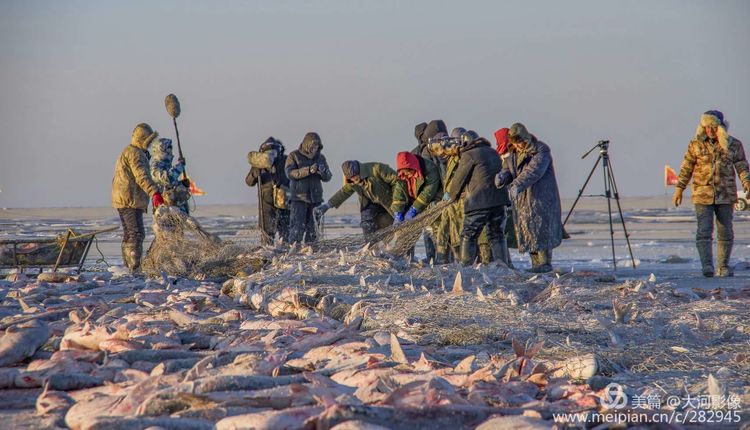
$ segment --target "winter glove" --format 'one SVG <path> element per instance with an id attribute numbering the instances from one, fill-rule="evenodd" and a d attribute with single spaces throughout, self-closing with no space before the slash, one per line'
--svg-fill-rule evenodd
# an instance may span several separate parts
<path id="1" fill-rule="evenodd" d="M 321 163 L 319 164 L 318 165 L 318 171 L 324 173 L 328 170 L 325 164 Z"/>
<path id="2" fill-rule="evenodd" d="M 316 217 L 320 217 L 326 213 L 331 207 L 331 205 L 327 203 L 324 203 L 314 209 L 315 215 Z"/>
<path id="3" fill-rule="evenodd" d="M 684 190 L 681 188 L 676 187 L 675 190 L 673 197 L 673 202 L 675 206 L 676 207 L 680 206 L 682 202 L 682 195 Z"/>
<path id="4" fill-rule="evenodd" d="M 394 215 L 393 219 L 395 224 L 398 224 L 404 221 L 404 214 L 402 213 L 398 213 L 398 212 Z"/>
<path id="5" fill-rule="evenodd" d="M 451 199 L 450 194 L 447 192 L 445 192 L 442 198 L 443 201 L 450 201 Z"/>
<path id="6" fill-rule="evenodd" d="M 510 172 L 506 170 L 504 170 L 497 174 L 495 178 L 495 185 L 497 188 L 501 188 L 506 185 L 510 183 L 512 180 L 512 176 Z"/>
<path id="7" fill-rule="evenodd" d="M 155 209 L 164 204 L 164 202 L 163 198 L 161 194 L 157 192 L 152 196 L 152 200 L 153 208 Z"/>
<path id="8" fill-rule="evenodd" d="M 313 175 L 316 173 L 318 173 L 318 165 L 316 164 L 312 164 L 314 165 L 310 166 L 310 174 Z"/>
<path id="9" fill-rule="evenodd" d="M 418 211 L 413 207 L 411 207 L 408 211 L 405 216 L 405 220 L 410 220 L 414 218 L 418 213 Z"/>

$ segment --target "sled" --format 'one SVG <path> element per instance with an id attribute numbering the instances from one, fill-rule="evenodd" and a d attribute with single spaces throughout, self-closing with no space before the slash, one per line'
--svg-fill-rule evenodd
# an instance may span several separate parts
<path id="1" fill-rule="evenodd" d="M 0 240 L 0 269 L 9 269 L 16 268 L 20 270 L 28 268 L 52 268 L 54 272 L 59 268 L 66 268 L 75 267 L 80 271 L 85 261 L 96 235 L 116 230 L 120 227 L 109 228 L 81 234 L 76 233 L 73 229 L 68 228 L 67 232 L 54 238 L 14 239 Z"/>

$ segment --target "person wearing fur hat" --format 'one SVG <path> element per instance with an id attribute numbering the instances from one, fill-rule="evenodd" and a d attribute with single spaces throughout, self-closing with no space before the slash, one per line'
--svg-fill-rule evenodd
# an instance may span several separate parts
<path id="1" fill-rule="evenodd" d="M 143 250 L 143 243 L 145 236 L 145 231 L 143 221 L 143 214 L 148 208 L 149 199 L 151 199 L 154 209 L 164 203 L 159 187 L 150 176 L 148 147 L 159 135 L 148 124 L 142 123 L 136 126 L 132 133 L 130 143 L 121 153 L 116 163 L 112 183 L 112 205 L 118 212 L 123 227 L 122 252 L 124 263 L 129 270 L 134 273 L 139 272 Z"/>
<path id="2" fill-rule="evenodd" d="M 322 182 L 327 182 L 331 180 L 332 176 L 325 157 L 321 152 L 323 148 L 320 137 L 316 132 L 308 132 L 297 150 L 291 152 L 287 158 L 285 168 L 286 173 L 290 180 L 290 222 L 289 243 L 301 243 L 304 238 L 305 243 L 311 243 L 317 241 L 317 235 L 313 212 L 313 209 L 323 202 L 323 195 Z"/>
<path id="3" fill-rule="evenodd" d="M 249 187 L 260 186 L 259 219 L 260 227 L 264 233 L 262 238 L 263 244 L 271 244 L 278 233 L 282 241 L 287 242 L 289 234 L 289 210 L 286 206 L 285 197 L 280 202 L 277 193 L 284 193 L 289 187 L 290 182 L 285 172 L 285 168 L 287 157 L 285 153 L 285 148 L 282 142 L 271 136 L 266 139 L 259 149 L 260 153 L 267 154 L 273 161 L 269 165 L 252 166 L 245 180 Z"/>
<path id="4" fill-rule="evenodd" d="M 529 252 L 532 266 L 529 271 L 535 273 L 542 273 L 552 271 L 552 250 L 561 244 L 563 233 L 561 218 L 561 203 L 550 148 L 530 133 L 522 123 L 516 123 L 511 126 L 507 134 L 511 156 L 505 160 L 503 171 L 499 173 L 495 179 L 495 185 L 499 188 L 506 187 L 514 210 L 514 220 L 519 253 Z"/>
<path id="5" fill-rule="evenodd" d="M 371 162 L 364 163 L 354 160 L 349 160 L 342 164 L 343 179 L 344 183 L 340 190 L 333 195 L 327 202 L 316 208 L 316 212 L 321 215 L 331 208 L 338 208 L 350 197 L 356 192 L 359 196 L 361 221 L 360 225 L 366 237 L 379 230 L 392 225 L 396 208 L 404 205 L 403 199 L 405 195 L 402 183 L 393 169 L 385 163 Z"/>
<path id="6" fill-rule="evenodd" d="M 729 264 L 733 243 L 733 205 L 737 199 L 737 188 L 735 180 L 735 173 L 739 177 L 745 192 L 750 192 L 750 173 L 742 142 L 728 134 L 728 124 L 722 112 L 715 110 L 709 110 L 702 115 L 694 138 L 689 144 L 681 165 L 679 178 L 672 201 L 678 207 L 682 202 L 682 193 L 692 178 L 692 201 L 695 207 L 697 222 L 696 244 L 702 267 L 702 272 L 705 277 L 717 276 L 722 277 L 733 276 L 732 268 Z M 714 273 L 712 243 L 714 217 L 717 225 L 717 267 Z"/>

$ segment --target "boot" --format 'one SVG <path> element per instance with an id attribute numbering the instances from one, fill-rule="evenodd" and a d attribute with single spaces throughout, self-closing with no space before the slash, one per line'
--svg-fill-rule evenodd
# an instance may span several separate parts
<path id="1" fill-rule="evenodd" d="M 497 258 L 490 245 L 491 244 L 483 243 L 479 245 L 479 250 L 480 260 L 482 264 L 487 265 Z"/>
<path id="2" fill-rule="evenodd" d="M 461 242 L 461 261 L 464 266 L 468 266 L 474 264 L 476 260 L 477 256 L 477 240 L 473 239 L 462 237 Z"/>
<path id="3" fill-rule="evenodd" d="M 510 256 L 509 251 L 506 240 L 504 239 L 498 239 L 490 243 L 493 257 L 494 256 L 496 261 L 500 261 L 506 264 L 508 268 L 514 269 Z"/>
<path id="4" fill-rule="evenodd" d="M 551 250 L 541 250 L 534 253 L 530 253 L 532 266 L 531 268 L 526 271 L 534 273 L 547 273 L 552 271 L 551 260 Z"/>
<path id="5" fill-rule="evenodd" d="M 440 265 L 447 264 L 450 262 L 449 255 L 449 251 L 448 249 L 443 247 L 439 247 L 436 252 L 435 260 L 434 263 Z"/>
<path id="6" fill-rule="evenodd" d="M 140 273 L 142 255 L 143 253 L 143 243 L 139 242 L 134 245 L 133 250 L 133 266 L 131 270 L 135 274 Z"/>
<path id="7" fill-rule="evenodd" d="M 733 274 L 733 269 L 729 264 L 729 262 L 733 245 L 733 241 L 717 241 L 717 269 L 715 275 L 718 277 L 732 277 L 734 273 Z"/>
<path id="8" fill-rule="evenodd" d="M 714 270 L 712 252 L 712 242 L 709 240 L 698 240 L 696 244 L 702 268 L 702 273 L 704 277 L 714 277 Z"/>
<path id="9" fill-rule="evenodd" d="M 130 256 L 130 251 L 131 245 L 128 243 L 124 243 L 124 241 L 121 245 L 121 250 L 122 254 L 123 264 L 127 269 L 132 270 L 131 268 L 132 264 L 132 260 Z"/>

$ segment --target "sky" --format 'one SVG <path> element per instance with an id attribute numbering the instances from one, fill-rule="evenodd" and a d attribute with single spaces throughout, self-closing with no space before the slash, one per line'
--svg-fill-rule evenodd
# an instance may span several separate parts
<path id="1" fill-rule="evenodd" d="M 189 174 L 208 194 L 196 199 L 198 205 L 253 203 L 257 193 L 243 182 L 249 168 L 245 155 L 271 135 L 283 141 L 289 151 L 297 148 L 306 131 L 318 131 L 334 177 L 325 187 L 326 199 L 341 185 L 340 163 L 349 159 L 395 163 L 395 153 L 415 147 L 414 124 L 440 118 L 450 127 L 463 126 L 491 139 L 493 131 L 519 121 L 551 147 L 562 197 L 575 197 L 596 158 L 579 158 L 600 139 L 609 139 L 613 168 L 621 196 L 663 195 L 663 165 L 678 167 L 703 111 L 719 108 L 731 124 L 730 133 L 750 142 L 750 1 L 594 1 L 191 1 L 0 1 L 0 207 L 52 207 L 109 206 L 114 164 L 137 123 L 148 122 L 164 137 L 174 138 L 174 130 L 162 100 L 169 92 L 179 96 L 183 112 L 177 120 Z M 601 192 L 601 177 L 593 179 L 586 192 Z"/>

